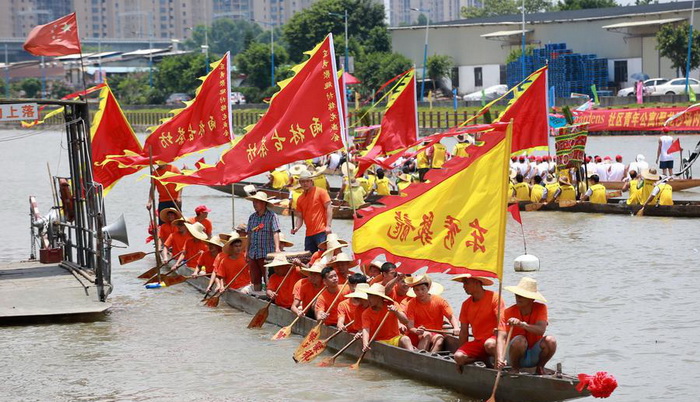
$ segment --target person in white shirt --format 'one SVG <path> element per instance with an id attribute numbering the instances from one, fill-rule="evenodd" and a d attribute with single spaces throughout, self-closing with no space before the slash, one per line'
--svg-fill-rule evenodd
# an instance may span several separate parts
<path id="1" fill-rule="evenodd" d="M 632 170 L 636 171 L 637 172 L 641 172 L 646 170 L 650 167 L 649 166 L 645 159 L 644 155 L 640 154 L 639 153 L 636 157 L 635 161 L 631 163 L 628 167 L 628 172 Z"/>
<path id="2" fill-rule="evenodd" d="M 544 178 L 549 171 L 549 164 L 547 161 L 548 156 L 544 155 L 546 156 L 540 157 L 542 158 L 538 157 L 537 162 L 538 162 L 537 167 L 537 174 L 543 177 Z"/>
<path id="3" fill-rule="evenodd" d="M 596 174 L 598 174 L 600 181 L 609 181 L 608 174 L 608 169 L 610 166 L 611 158 L 607 155 L 604 160 L 601 160 L 600 157 L 596 157 L 596 167 L 597 169 Z"/>
<path id="4" fill-rule="evenodd" d="M 609 166 L 608 171 L 608 181 L 622 181 L 627 175 L 627 170 L 625 166 L 622 162 L 622 155 L 616 155 L 615 159 L 616 161 Z"/>
<path id="5" fill-rule="evenodd" d="M 656 161 L 662 171 L 662 175 L 669 176 L 672 174 L 673 168 L 673 161 L 672 156 L 668 154 L 668 150 L 673 142 L 673 138 L 668 134 L 665 127 L 664 133 L 659 139 L 658 144 Z"/>
<path id="6" fill-rule="evenodd" d="M 586 156 L 586 166 L 587 174 L 590 175 L 596 173 L 597 175 L 597 165 L 590 156 Z"/>

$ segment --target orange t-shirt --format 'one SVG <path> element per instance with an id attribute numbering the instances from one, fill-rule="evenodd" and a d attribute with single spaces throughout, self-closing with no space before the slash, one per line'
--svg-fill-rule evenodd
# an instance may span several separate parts
<path id="1" fill-rule="evenodd" d="M 178 231 L 174 231 L 168 238 L 164 243 L 166 247 L 170 247 L 172 249 L 172 253 L 176 254 L 185 249 L 185 242 L 192 237 L 189 233 L 182 234 Z"/>
<path id="2" fill-rule="evenodd" d="M 499 308 L 498 303 L 498 296 L 491 291 L 485 290 L 483 296 L 479 301 L 475 301 L 470 296 L 462 305 L 459 318 L 462 325 L 471 325 L 474 339 L 479 340 L 485 340 L 494 335 L 494 329 L 496 328 L 498 312 Z M 503 312 L 505 305 L 502 299 L 500 304 L 501 314 L 501 321 L 499 327 L 500 330 L 505 330 L 505 316 Z"/>
<path id="3" fill-rule="evenodd" d="M 406 314 L 408 319 L 414 322 L 415 327 L 423 326 L 424 328 L 441 330 L 443 325 L 443 317 L 450 319 L 453 314 L 453 310 L 447 301 L 442 297 L 435 295 L 431 295 L 430 300 L 426 303 L 421 303 L 416 297 L 409 301 L 406 308 Z"/>
<path id="4" fill-rule="evenodd" d="M 532 308 L 530 315 L 523 316 L 517 306 L 518 305 L 513 305 L 505 310 L 505 319 L 506 321 L 511 318 L 516 318 L 529 324 L 535 324 L 539 321 L 544 321 L 548 323 L 548 312 L 545 304 L 534 302 Z M 543 335 L 538 335 L 527 331 L 520 327 L 514 326 L 513 329 L 512 337 L 519 335 L 523 335 L 527 340 L 529 348 L 535 345 L 539 340 L 543 338 Z"/>
<path id="5" fill-rule="evenodd" d="M 184 245 L 185 253 L 184 259 L 188 260 L 186 265 L 191 268 L 195 268 L 199 260 L 204 254 L 208 254 L 208 250 L 206 244 L 202 241 L 191 237 L 186 240 Z M 197 258 L 192 258 L 200 251 L 203 253 Z"/>
<path id="6" fill-rule="evenodd" d="M 231 289 L 238 289 L 248 285 L 251 283 L 250 272 L 246 264 L 245 253 L 240 253 L 238 257 L 234 259 L 229 256 L 227 256 L 221 259 L 215 271 L 218 276 L 222 276 L 224 281 L 224 285 L 226 285 L 242 270 L 244 270 L 229 287 Z"/>
<path id="7" fill-rule="evenodd" d="M 197 260 L 197 267 L 202 268 L 204 272 L 210 273 L 213 272 L 215 265 L 218 261 L 218 258 L 221 253 L 216 253 L 216 255 L 212 255 L 209 250 L 205 250 L 200 256 Z"/>
<path id="8" fill-rule="evenodd" d="M 305 308 L 318 293 L 322 288 L 322 286 L 316 287 L 306 278 L 303 278 L 295 283 L 293 291 L 294 298 L 300 300 L 302 304 L 302 308 Z"/>
<path id="9" fill-rule="evenodd" d="M 371 285 L 378 283 L 380 283 L 381 284 L 383 280 L 383 276 L 384 275 L 380 274 L 377 276 L 372 278 L 369 283 Z"/>
<path id="10" fill-rule="evenodd" d="M 320 249 L 311 255 L 309 262 L 309 266 L 313 265 L 314 262 L 320 258 L 325 251 L 326 250 L 320 250 Z"/>
<path id="11" fill-rule="evenodd" d="M 160 181 L 156 180 L 155 181 L 156 188 L 159 196 L 159 202 L 168 201 L 181 201 L 181 191 L 176 191 L 177 184 L 173 183 L 163 185 Z M 181 174 L 181 172 L 177 167 L 170 165 L 166 165 L 161 167 L 160 167 L 154 171 L 154 176 L 157 178 L 164 174 L 166 172 L 172 172 L 177 174 Z"/>
<path id="12" fill-rule="evenodd" d="M 158 236 L 163 242 L 167 240 L 170 235 L 176 231 L 175 227 L 170 223 L 164 223 L 159 226 L 158 231 Z"/>
<path id="13" fill-rule="evenodd" d="M 301 212 L 306 226 L 306 236 L 311 236 L 325 231 L 327 224 L 327 210 L 325 204 L 331 201 L 327 191 L 317 187 L 312 187 L 307 193 L 303 193 L 297 200 L 297 210 Z"/>
<path id="14" fill-rule="evenodd" d="M 355 333 L 361 331 L 362 327 L 361 323 L 362 319 L 362 313 L 364 312 L 365 308 L 358 304 L 353 304 L 350 299 L 344 299 L 338 306 L 338 317 L 344 317 L 344 324 L 346 325 L 352 321 L 354 322 L 347 328 L 347 332 Z"/>
<path id="15" fill-rule="evenodd" d="M 362 329 L 369 329 L 370 338 L 373 336 L 379 325 L 386 314 L 389 313 L 389 315 L 375 338 L 376 341 L 387 340 L 391 339 L 401 334 L 399 330 L 399 321 L 395 314 L 389 311 L 386 304 L 377 311 L 371 308 L 367 308 L 362 314 Z"/>
<path id="16" fill-rule="evenodd" d="M 204 227 L 205 228 L 205 232 L 210 236 L 212 235 L 212 229 L 213 229 L 211 221 L 209 219 L 205 218 L 201 221 L 197 221 L 196 216 L 187 219 L 187 222 L 193 224 L 197 222 L 201 223 Z"/>
<path id="17" fill-rule="evenodd" d="M 338 304 L 343 301 L 343 296 L 351 292 L 348 286 L 339 286 L 340 295 L 334 304 L 331 306 L 338 293 L 332 293 L 327 289 L 324 290 L 316 301 L 315 309 L 319 311 L 325 311 L 329 316 L 324 320 L 324 325 L 336 325 L 338 320 Z"/>
<path id="18" fill-rule="evenodd" d="M 338 276 L 338 281 L 339 285 L 343 285 L 343 284 L 347 283 L 347 276 L 342 274 L 336 269 L 334 269 L 336 272 Z M 352 274 L 352 272 L 349 272 L 349 274 Z"/>
<path id="19" fill-rule="evenodd" d="M 284 276 L 274 274 L 270 275 L 267 288 L 273 291 L 277 292 L 274 303 L 279 306 L 286 308 L 290 308 L 294 300 L 294 296 L 293 292 L 295 284 L 303 277 L 298 267 L 292 267 L 293 271 L 289 275 L 280 288 L 278 287 L 284 278 Z"/>

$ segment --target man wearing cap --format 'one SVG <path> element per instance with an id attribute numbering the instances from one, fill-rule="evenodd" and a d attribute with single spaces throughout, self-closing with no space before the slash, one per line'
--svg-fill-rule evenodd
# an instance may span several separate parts
<path id="1" fill-rule="evenodd" d="M 627 175 L 627 171 L 626 167 L 622 162 L 623 159 L 621 155 L 615 155 L 615 162 L 611 164 L 608 169 L 608 181 L 622 181 Z"/>
<path id="2" fill-rule="evenodd" d="M 204 226 L 206 234 L 211 238 L 212 232 L 212 224 L 208 217 L 208 213 L 212 211 L 205 205 L 200 205 L 195 208 L 195 216 L 188 219 L 187 222 L 193 224 L 198 222 Z"/>
<path id="3" fill-rule="evenodd" d="M 456 136 L 458 142 L 453 146 L 452 153 L 453 157 L 467 157 L 469 156 L 466 150 L 469 146 L 470 142 L 466 139 L 464 134 L 460 134 Z"/>
<path id="4" fill-rule="evenodd" d="M 628 167 L 628 171 L 633 170 L 634 170 L 639 174 L 650 167 L 649 166 L 648 164 L 645 160 L 645 158 L 643 154 L 638 154 L 633 162 L 630 163 Z"/>
<path id="5" fill-rule="evenodd" d="M 172 224 L 175 228 L 165 241 L 164 246 L 161 251 L 162 255 L 162 260 L 165 261 L 169 260 L 171 256 L 177 255 L 182 251 L 184 251 L 185 243 L 191 236 L 185 226 L 185 221 L 180 218 L 173 220 Z"/>
<path id="6" fill-rule="evenodd" d="M 299 268 L 290 263 L 282 256 L 275 256 L 272 262 L 264 266 L 267 268 L 273 268 L 274 272 L 269 278 L 266 290 L 267 295 L 277 305 L 284 308 L 290 308 L 294 301 L 294 296 L 293 292 L 295 283 L 303 278 Z M 293 270 L 289 274 L 286 280 L 284 280 L 289 270 Z"/>
<path id="7" fill-rule="evenodd" d="M 255 291 L 262 291 L 262 282 L 266 281 L 265 259 L 268 254 L 274 252 L 280 252 L 280 244 L 279 237 L 280 229 L 277 216 L 267 208 L 270 201 L 265 192 L 259 191 L 247 199 L 253 201 L 255 212 L 250 215 L 247 223 L 248 235 L 248 246 L 247 255 L 252 282 Z"/>
<path id="8" fill-rule="evenodd" d="M 596 157 L 596 169 L 596 173 L 601 181 L 609 181 L 608 174 L 609 166 L 610 168 L 611 158 L 607 155 L 603 161 L 600 157 Z"/>
<path id="9" fill-rule="evenodd" d="M 196 268 L 197 264 L 198 258 L 208 250 L 205 242 L 208 238 L 203 225 L 200 223 L 192 223 L 185 222 L 184 225 L 187 231 L 190 235 L 184 243 L 183 250 L 185 251 L 179 257 L 176 262 L 178 266 L 183 260 L 187 260 L 187 266 L 191 268 Z"/>
<path id="10" fill-rule="evenodd" d="M 344 295 L 351 292 L 347 284 L 339 285 L 338 279 L 338 275 L 332 267 L 326 267 L 321 270 L 321 275 L 325 289 L 321 293 L 314 306 L 315 316 L 317 320 L 323 320 L 325 325 L 336 325 L 338 320 L 338 305 Z"/>
<path id="11" fill-rule="evenodd" d="M 318 250 L 318 244 L 326 240 L 327 234 L 331 233 L 332 216 L 333 210 L 330 198 L 327 191 L 323 189 L 315 187 L 313 181 L 312 176 L 307 172 L 302 172 L 299 177 L 299 181 L 303 190 L 303 194 L 299 196 L 296 207 L 300 215 L 299 219 L 296 219 L 295 226 L 290 232 L 294 234 L 301 229 L 301 225 L 306 225 L 305 246 L 305 250 L 313 253 Z"/>
<path id="12" fill-rule="evenodd" d="M 422 276 L 407 278 L 407 283 L 410 288 L 408 296 L 413 296 L 407 304 L 405 311 L 408 321 L 408 335 L 415 347 L 420 350 L 425 350 L 434 353 L 441 350 L 444 340 L 444 335 L 429 330 L 442 330 L 443 324 L 443 319 L 447 319 L 458 333 L 459 331 L 459 322 L 454 315 L 451 307 L 447 301 L 439 295 L 444 289 L 441 285 L 433 282 L 427 274 Z"/>
<path id="13" fill-rule="evenodd" d="M 172 165 L 164 163 L 159 163 L 153 173 L 154 177 L 155 186 L 158 193 L 158 202 L 157 211 L 159 212 L 166 208 L 174 208 L 180 210 L 182 209 L 182 200 L 181 198 L 182 192 L 176 190 L 177 186 L 175 183 L 169 183 L 163 184 L 157 179 L 167 173 L 182 174 L 179 169 Z M 152 207 L 152 201 L 149 197 L 146 207 L 149 211 Z M 158 224 L 163 224 L 162 219 Z"/>
<path id="14" fill-rule="evenodd" d="M 606 190 L 604 186 L 599 183 L 599 176 L 596 174 L 591 174 L 588 179 L 589 183 L 589 188 L 581 198 L 581 201 L 589 201 L 594 204 L 603 204 L 607 203 L 607 199 Z"/>
<path id="15" fill-rule="evenodd" d="M 352 292 L 345 295 L 345 299 L 338 306 L 338 318 L 337 329 L 352 333 L 361 333 L 362 329 L 362 314 L 369 305 L 367 300 L 368 296 L 364 291 L 370 287 L 366 282 L 366 278 L 361 274 L 354 274 L 349 280 Z M 364 278 L 364 282 L 360 281 Z"/>
<path id="16" fill-rule="evenodd" d="M 528 277 L 523 277 L 517 286 L 508 286 L 504 288 L 515 294 L 516 304 L 505 310 L 506 322 L 513 327 L 512 338 L 510 343 L 508 360 L 515 373 L 521 368 L 536 367 L 536 374 L 541 375 L 545 374 L 544 367 L 554 354 L 557 346 L 555 338 L 545 334 L 548 323 L 548 315 L 546 305 L 537 301 L 546 302 L 545 298 L 538 291 L 536 280 Z"/>
<path id="17" fill-rule="evenodd" d="M 293 289 L 294 301 L 290 309 L 298 316 L 302 316 L 303 311 L 315 297 L 323 288 L 321 272 L 323 268 L 320 264 L 314 264 L 310 267 L 301 269 L 301 273 L 307 277 L 296 281 Z M 307 309 L 307 317 L 315 318 L 314 309 Z"/>
<path id="18" fill-rule="evenodd" d="M 459 318 L 460 323 L 459 344 L 461 345 L 455 353 L 454 358 L 458 371 L 462 372 L 462 366 L 477 361 L 488 362 L 489 357 L 495 357 L 496 367 L 502 367 L 505 363 L 503 359 L 505 338 L 504 302 L 493 292 L 482 288 L 493 284 L 492 280 L 484 277 L 480 277 L 469 274 L 461 274 L 452 278 L 453 281 L 462 282 L 465 292 L 471 296 L 462 305 Z M 473 341 L 468 341 L 470 325 L 473 337 Z M 497 343 L 496 336 L 500 337 Z"/>
<path id="19" fill-rule="evenodd" d="M 384 286 L 378 283 L 370 286 L 365 292 L 368 296 L 369 307 L 363 312 L 361 321 L 362 329 L 363 351 L 366 351 L 370 349 L 369 339 L 374 336 L 374 340 L 393 346 L 401 347 L 410 351 L 414 349 L 408 336 L 402 335 L 399 329 L 399 322 L 405 325 L 409 323 L 406 316 L 390 297 L 386 295 Z M 386 315 L 387 319 L 382 322 Z"/>

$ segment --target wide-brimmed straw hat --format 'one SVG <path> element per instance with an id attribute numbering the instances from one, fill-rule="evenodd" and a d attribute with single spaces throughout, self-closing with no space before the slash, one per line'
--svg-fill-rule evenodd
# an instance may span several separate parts
<path id="1" fill-rule="evenodd" d="M 660 180 L 660 176 L 655 168 L 649 168 L 651 169 L 646 169 L 642 171 L 641 175 L 643 179 L 648 180 L 656 181 Z"/>
<path id="2" fill-rule="evenodd" d="M 191 223 L 185 222 L 185 226 L 190 234 L 195 238 L 199 240 L 207 240 L 209 236 L 208 236 L 204 227 L 200 222 Z"/>
<path id="3" fill-rule="evenodd" d="M 342 174 L 346 176 L 349 176 L 354 175 L 355 169 L 355 165 L 351 163 L 347 162 L 346 162 L 341 165 L 340 169 Z"/>
<path id="4" fill-rule="evenodd" d="M 311 173 L 305 170 L 299 174 L 298 179 L 299 181 L 304 180 L 313 180 L 313 179 L 315 176 Z"/>
<path id="5" fill-rule="evenodd" d="M 381 269 L 382 265 L 387 261 L 379 260 L 381 259 L 376 259 L 372 261 L 371 261 L 369 265 L 372 266 L 376 267 L 377 269 Z"/>
<path id="6" fill-rule="evenodd" d="M 171 224 L 177 225 L 181 223 L 183 224 L 187 222 L 182 218 L 178 218 L 171 221 Z"/>
<path id="7" fill-rule="evenodd" d="M 265 202 L 266 203 L 271 204 L 274 197 L 269 197 L 268 199 L 268 195 L 264 192 L 262 191 L 258 191 L 253 195 L 245 198 L 248 200 L 252 201 L 256 200 Z"/>
<path id="8" fill-rule="evenodd" d="M 239 223 L 234 229 L 234 231 L 240 231 L 247 232 L 247 224 L 245 223 Z"/>
<path id="9" fill-rule="evenodd" d="M 348 245 L 348 242 L 339 238 L 337 233 L 331 233 L 327 235 L 326 240 L 320 243 L 319 243 L 317 247 L 321 249 L 326 249 L 329 242 L 331 242 L 335 241 L 340 243 L 346 246 Z"/>
<path id="10" fill-rule="evenodd" d="M 363 291 L 369 295 L 373 295 L 378 296 L 384 299 L 393 303 L 394 301 L 393 299 L 386 295 L 385 286 L 379 283 L 376 283 L 372 285 L 367 289 Z"/>
<path id="11" fill-rule="evenodd" d="M 410 174 L 404 173 L 400 175 L 397 178 L 402 181 L 411 182 L 412 180 L 412 178 Z"/>
<path id="12" fill-rule="evenodd" d="M 347 243 L 342 243 L 338 240 L 333 239 L 331 240 L 326 242 L 326 249 L 322 255 L 323 256 L 325 257 L 333 254 L 334 251 L 340 249 L 344 247 L 347 247 Z"/>
<path id="13" fill-rule="evenodd" d="M 415 298 L 416 295 L 413 288 L 419 285 L 424 284 L 428 285 L 428 293 L 432 295 L 440 295 L 444 290 L 444 286 L 436 282 L 433 282 L 431 278 L 426 274 L 418 276 L 414 277 L 407 277 L 403 280 L 409 288 L 406 294 L 407 296 Z"/>
<path id="14" fill-rule="evenodd" d="M 300 175 L 303 172 L 308 172 L 308 170 L 305 165 L 301 164 L 295 164 L 297 165 L 293 165 L 289 170 L 289 173 L 294 176 Z"/>
<path id="15" fill-rule="evenodd" d="M 557 180 L 554 175 L 548 173 L 545 177 L 543 181 L 547 184 L 552 184 L 557 182 Z"/>
<path id="16" fill-rule="evenodd" d="M 515 179 L 518 173 L 516 169 L 511 168 L 509 171 L 509 178 L 511 179 Z"/>
<path id="17" fill-rule="evenodd" d="M 357 284 L 354 292 L 349 293 L 344 296 L 346 298 L 357 298 L 365 300 L 367 300 L 367 295 L 366 290 L 370 289 L 370 285 L 366 283 L 361 283 Z"/>
<path id="18" fill-rule="evenodd" d="M 304 267 L 301 269 L 301 273 L 305 275 L 307 275 L 311 273 L 316 273 L 320 274 L 322 272 L 323 268 L 322 264 L 315 263 L 308 267 Z"/>
<path id="19" fill-rule="evenodd" d="M 279 240 L 280 246 L 287 247 L 293 247 L 294 245 L 294 243 L 286 239 L 283 233 L 281 231 L 279 234 Z"/>
<path id="20" fill-rule="evenodd" d="M 493 285 L 494 282 L 490 279 L 485 277 L 477 276 L 475 276 L 471 274 L 461 274 L 455 276 L 450 280 L 460 282 L 464 282 L 468 279 L 475 279 L 481 282 L 483 286 L 488 286 Z"/>
<path id="21" fill-rule="evenodd" d="M 204 241 L 208 243 L 214 245 L 220 248 L 223 248 L 224 244 L 224 243 L 220 238 L 219 236 L 214 236 L 211 238 Z"/>
<path id="22" fill-rule="evenodd" d="M 247 236 L 238 234 L 236 231 L 233 231 L 229 233 L 222 233 L 218 234 L 218 236 L 221 240 L 224 244 L 225 243 L 230 240 L 231 237 L 235 235 L 240 237 L 241 238 L 247 238 Z"/>
<path id="23" fill-rule="evenodd" d="M 352 180 L 350 183 L 350 187 L 354 187 L 355 188 L 360 187 L 360 185 L 359 181 L 355 180 Z"/>
<path id="24" fill-rule="evenodd" d="M 505 289 L 517 295 L 527 298 L 541 301 L 546 303 L 546 300 L 542 294 L 538 290 L 537 282 L 535 279 L 528 277 L 523 277 L 520 281 L 517 286 L 506 286 Z"/>
<path id="25" fill-rule="evenodd" d="M 173 208 L 165 208 L 159 212 L 159 216 L 162 221 L 170 223 L 171 222 L 176 219 L 181 218 L 182 218 L 182 215 L 177 209 Z M 169 213 L 171 212 L 175 213 L 176 216 L 177 217 L 171 220 L 168 219 L 168 213 Z"/>
<path id="26" fill-rule="evenodd" d="M 280 255 L 276 255 L 273 260 L 273 261 L 263 266 L 267 268 L 285 266 L 289 266 L 293 265 L 292 263 L 287 260 L 284 256 Z"/>
<path id="27" fill-rule="evenodd" d="M 314 176 L 318 176 L 322 174 L 327 170 L 327 166 L 325 165 L 321 166 L 319 166 L 314 169 L 313 174 Z"/>
<path id="28" fill-rule="evenodd" d="M 327 265 L 332 265 L 339 262 L 349 262 L 354 263 L 354 259 L 350 257 L 347 253 L 341 252 L 332 259 Z"/>
<path id="29" fill-rule="evenodd" d="M 233 242 L 237 240 L 241 240 L 242 242 L 243 249 L 245 249 L 247 244 L 247 239 L 246 237 L 242 237 L 237 233 L 235 232 L 230 235 L 229 239 L 225 242 L 223 248 L 223 252 L 227 254 L 230 254 L 231 247 Z"/>
<path id="30" fill-rule="evenodd" d="M 257 191 L 255 185 L 250 184 L 243 186 L 243 190 L 247 196 L 249 196 L 255 194 Z"/>

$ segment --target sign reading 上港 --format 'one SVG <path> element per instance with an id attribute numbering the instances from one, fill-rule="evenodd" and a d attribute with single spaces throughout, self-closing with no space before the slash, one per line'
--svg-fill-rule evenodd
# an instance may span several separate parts
<path id="1" fill-rule="evenodd" d="M 0 122 L 5 121 L 32 120 L 37 119 L 39 115 L 38 112 L 38 105 L 35 103 L 21 103 L 19 104 L 4 104 L 0 105 Z"/>

